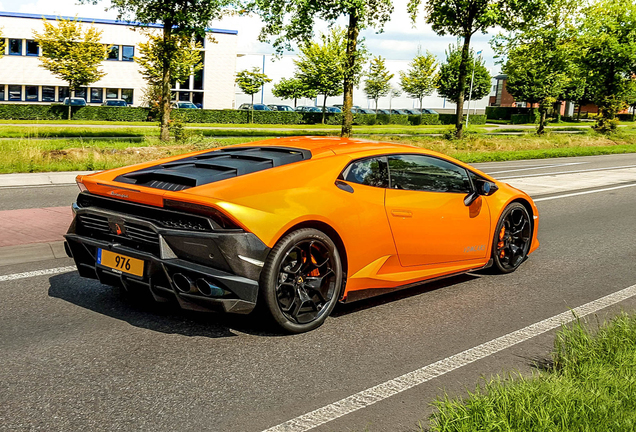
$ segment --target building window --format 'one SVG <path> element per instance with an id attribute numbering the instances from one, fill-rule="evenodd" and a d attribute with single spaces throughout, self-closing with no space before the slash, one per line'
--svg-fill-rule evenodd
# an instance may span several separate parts
<path id="1" fill-rule="evenodd" d="M 134 61 L 134 46 L 122 46 L 122 61 Z"/>
<path id="2" fill-rule="evenodd" d="M 192 96 L 193 96 L 192 101 L 197 107 L 202 108 L 203 106 L 203 92 L 194 92 Z"/>
<path id="3" fill-rule="evenodd" d="M 36 86 L 26 86 L 25 89 L 26 101 L 38 101 L 39 99 L 39 88 Z"/>
<path id="4" fill-rule="evenodd" d="M 9 101 L 21 101 L 22 99 L 22 86 L 18 85 L 10 85 L 8 90 L 9 94 Z"/>
<path id="5" fill-rule="evenodd" d="M 203 90 L 203 70 L 199 70 L 201 71 L 197 71 L 194 75 L 193 84 L 193 89 L 198 90 Z"/>
<path id="6" fill-rule="evenodd" d="M 93 103 L 102 103 L 103 101 L 103 89 L 101 88 L 92 88 L 90 94 L 90 102 Z"/>
<path id="7" fill-rule="evenodd" d="M 42 89 L 42 101 L 45 102 L 54 102 L 55 100 L 55 87 L 51 87 L 43 86 Z"/>
<path id="8" fill-rule="evenodd" d="M 65 98 L 69 97 L 69 88 L 67 87 L 58 87 L 58 99 L 59 101 L 63 101 Z"/>
<path id="9" fill-rule="evenodd" d="M 0 85 L 0 101 L 4 101 L 5 99 L 5 85 L 1 84 Z"/>
<path id="10" fill-rule="evenodd" d="M 133 103 L 133 89 L 122 89 L 121 92 L 121 99 L 122 99 L 128 103 L 126 104 L 132 105 Z"/>
<path id="11" fill-rule="evenodd" d="M 87 88 L 80 88 L 76 90 L 75 93 L 74 97 L 81 98 L 85 99 L 85 100 L 89 99 L 87 97 Z"/>
<path id="12" fill-rule="evenodd" d="M 22 50 L 22 39 L 10 39 L 9 42 L 9 55 L 17 55 L 21 56 L 23 51 Z"/>
<path id="13" fill-rule="evenodd" d="M 36 41 L 32 40 L 27 40 L 26 43 L 26 55 L 29 56 L 39 56 L 39 45 Z"/>
<path id="14" fill-rule="evenodd" d="M 186 89 L 186 90 L 190 89 L 190 78 L 188 77 L 189 78 L 185 81 L 179 84 L 179 88 L 183 90 Z"/>
<path id="15" fill-rule="evenodd" d="M 190 97 L 191 93 L 189 92 L 179 92 L 179 101 L 190 101 Z"/>
<path id="16" fill-rule="evenodd" d="M 117 99 L 119 98 L 118 89 L 106 89 L 106 99 Z"/>
<path id="17" fill-rule="evenodd" d="M 206 38 L 199 35 L 195 35 L 195 42 L 200 44 L 204 49 L 205 47 L 205 40 Z"/>
<path id="18" fill-rule="evenodd" d="M 112 45 L 108 50 L 107 60 L 119 60 L 119 46 L 117 45 Z"/>

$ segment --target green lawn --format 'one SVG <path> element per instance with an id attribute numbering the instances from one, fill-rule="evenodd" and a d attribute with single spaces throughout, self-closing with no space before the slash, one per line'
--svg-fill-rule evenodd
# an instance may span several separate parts
<path id="1" fill-rule="evenodd" d="M 520 432 L 533 431 L 558 432 L 581 431 L 636 431 L 636 317 L 623 314 L 594 332 L 580 322 L 563 328 L 557 335 L 551 365 L 547 370 L 536 372 L 531 378 L 512 373 L 507 379 L 499 378 L 488 381 L 464 398 L 440 397 L 434 404 L 438 411 L 431 416 L 431 429 L 438 432 L 511 431 Z"/>

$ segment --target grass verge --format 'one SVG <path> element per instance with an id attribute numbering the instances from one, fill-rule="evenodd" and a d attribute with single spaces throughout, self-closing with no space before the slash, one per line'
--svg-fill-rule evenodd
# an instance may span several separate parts
<path id="1" fill-rule="evenodd" d="M 0 139 L 0 173 L 84 170 L 103 170 L 147 161 L 201 149 L 260 140 L 267 136 L 239 137 L 223 137 L 205 136 L 188 132 L 189 138 L 181 142 L 161 143 L 156 136 L 114 137 L 110 139 L 93 138 L 29 139 L 22 138 L 10 139 Z M 515 136 L 503 136 L 474 133 L 461 140 L 446 140 L 440 137 L 393 134 L 359 134 L 355 135 L 373 140 L 404 143 L 440 152 L 469 163 L 495 161 L 598 155 L 636 152 L 636 128 L 623 128 L 616 134 L 609 136 L 598 135 L 592 131 L 577 135 L 549 134 L 540 137 L 530 134 Z"/>
<path id="2" fill-rule="evenodd" d="M 605 324 L 595 333 L 580 321 L 561 329 L 557 334 L 550 367 L 530 378 L 514 375 L 506 379 L 500 377 L 480 386 L 466 398 L 452 399 L 447 396 L 438 399 L 434 404 L 438 411 L 431 416 L 431 430 L 439 432 L 505 431 L 636 431 L 636 317 L 623 314 Z"/>

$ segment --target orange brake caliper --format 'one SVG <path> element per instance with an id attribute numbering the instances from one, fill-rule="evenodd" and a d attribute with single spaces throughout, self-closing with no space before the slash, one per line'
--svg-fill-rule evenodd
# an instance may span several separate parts
<path id="1" fill-rule="evenodd" d="M 501 249 L 499 256 L 500 258 L 504 258 L 505 256 L 505 250 L 503 250 L 504 245 L 505 245 L 503 240 L 505 236 L 506 230 L 505 225 L 501 230 L 499 234 L 498 250 L 499 249 Z"/>

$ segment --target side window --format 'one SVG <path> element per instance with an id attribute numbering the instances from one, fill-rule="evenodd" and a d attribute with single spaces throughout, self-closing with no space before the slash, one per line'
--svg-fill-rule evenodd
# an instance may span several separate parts
<path id="1" fill-rule="evenodd" d="M 387 188 L 389 183 L 388 178 L 388 172 L 386 159 L 384 156 L 379 158 L 372 158 L 359 161 L 353 163 L 343 172 L 343 179 L 349 182 L 376 187 Z"/>
<path id="2" fill-rule="evenodd" d="M 471 190 L 470 182 L 467 171 L 465 169 L 446 161 L 432 157 L 416 155 L 394 155 L 389 157 L 389 167 L 391 178 L 391 188 L 398 189 L 418 191 L 462 193 L 469 193 Z"/>

